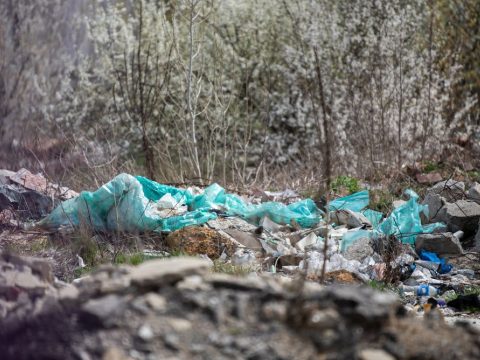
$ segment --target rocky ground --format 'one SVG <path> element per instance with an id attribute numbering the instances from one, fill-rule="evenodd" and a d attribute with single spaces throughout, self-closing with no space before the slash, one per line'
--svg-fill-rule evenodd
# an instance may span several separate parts
<path id="1" fill-rule="evenodd" d="M 395 296 L 387 292 L 378 292 L 363 286 L 325 287 L 309 282 L 273 278 L 267 275 L 242 278 L 209 272 L 210 263 L 204 259 L 182 258 L 149 261 L 139 266 L 104 267 L 72 285 L 55 281 L 47 262 L 2 254 L 0 258 L 1 304 L 0 352 L 3 359 L 211 359 L 424 359 L 475 359 L 480 357 L 480 334 L 467 324 L 447 325 L 438 312 L 421 319 L 408 314 Z"/>

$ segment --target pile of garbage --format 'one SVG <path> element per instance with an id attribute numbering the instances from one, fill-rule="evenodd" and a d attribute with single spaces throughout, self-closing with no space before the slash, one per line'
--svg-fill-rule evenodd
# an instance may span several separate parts
<path id="1" fill-rule="evenodd" d="M 480 255 L 480 184 L 474 183 L 467 190 L 464 183 L 451 180 L 439 182 L 428 190 L 422 203 L 414 191 L 407 189 L 405 193 L 409 200 L 395 200 L 393 211 L 387 215 L 369 208 L 369 191 L 365 190 L 330 201 L 326 206 L 320 207 L 311 199 L 303 199 L 292 190 L 274 193 L 265 191 L 248 197 L 227 193 L 219 184 L 213 184 L 204 189 L 192 188 L 183 189 L 161 184 L 140 176 L 121 174 L 94 192 L 85 191 L 76 196 L 64 188 L 69 197 L 36 224 L 40 228 L 51 230 L 88 226 L 97 232 L 166 233 L 168 246 L 190 255 L 200 255 L 247 269 L 290 276 L 300 273 L 315 281 L 325 274 L 336 282 L 381 282 L 393 284 L 407 297 L 436 296 L 440 301 L 445 292 L 445 303 L 456 299 L 467 288 L 479 284 L 477 269 L 457 259 Z M 9 181 L 19 186 L 18 175 L 8 174 Z M 29 182 L 24 180 L 23 185 L 30 189 Z M 4 188 L 11 188 L 13 184 L 3 184 Z M 476 304 L 472 297 L 470 304 Z"/>
<path id="2" fill-rule="evenodd" d="M 105 266 L 73 284 L 63 284 L 53 279 L 48 263 L 39 260 L 8 256 L 0 253 L 0 265 L 4 271 L 0 272 L 0 351 L 3 360 L 42 359 L 102 359 L 107 360 L 130 359 L 309 359 L 317 358 L 334 359 L 478 359 L 480 355 L 479 331 L 468 326 L 450 326 L 433 314 L 421 320 L 405 312 L 395 296 L 387 292 L 379 292 L 367 287 L 325 287 L 312 282 L 300 283 L 295 280 L 263 274 L 240 278 L 211 272 L 209 262 L 203 259 L 179 257 L 146 262 L 138 266 Z"/>

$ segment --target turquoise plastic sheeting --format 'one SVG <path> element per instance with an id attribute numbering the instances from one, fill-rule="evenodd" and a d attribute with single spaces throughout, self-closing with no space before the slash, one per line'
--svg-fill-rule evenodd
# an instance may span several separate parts
<path id="1" fill-rule="evenodd" d="M 216 214 L 206 211 L 195 211 L 180 215 L 165 218 L 161 214 L 154 200 L 160 198 L 168 192 L 174 197 L 178 199 L 185 197 L 188 202 L 189 192 L 171 187 L 163 186 L 145 178 L 139 178 L 126 174 L 120 174 L 108 183 L 104 185 L 94 192 L 83 192 L 76 198 L 65 201 L 50 213 L 39 225 L 50 228 L 58 228 L 62 226 L 70 226 L 77 227 L 83 224 L 89 226 L 98 231 L 116 231 L 135 232 L 158 231 L 173 231 L 189 225 L 199 225 L 216 218 Z"/>
<path id="2" fill-rule="evenodd" d="M 62 226 L 70 226 L 77 227 L 83 224 L 89 226 L 98 231 L 117 231 L 134 232 L 157 231 L 172 231 L 191 225 L 200 225 L 218 217 L 214 211 L 220 210 L 229 215 L 238 216 L 256 224 L 266 215 L 279 224 L 297 224 L 303 227 L 312 227 L 321 220 L 321 212 L 312 200 L 308 199 L 287 205 L 275 202 L 269 202 L 256 205 L 246 203 L 241 197 L 231 194 L 227 194 L 219 184 L 213 184 L 206 188 L 203 194 L 194 197 L 189 191 L 161 184 L 140 176 L 135 177 L 128 174 L 120 174 L 109 182 L 93 192 L 84 191 L 76 198 L 65 201 L 50 213 L 39 225 L 50 228 L 58 228 Z M 165 217 L 158 207 L 156 202 L 166 194 L 170 194 L 176 200 L 187 205 L 190 211 L 182 215 Z"/>
<path id="3" fill-rule="evenodd" d="M 342 210 L 351 210 L 355 212 L 359 212 L 365 208 L 369 205 L 369 190 L 364 190 L 359 192 L 358 192 L 345 197 L 340 198 L 330 201 L 328 208 L 329 211 Z"/>
<path id="4" fill-rule="evenodd" d="M 393 210 L 391 214 L 379 225 L 378 230 L 386 235 L 394 235 L 404 243 L 414 245 L 417 234 L 428 233 L 432 233 L 435 229 L 446 226 L 442 223 L 434 223 L 423 226 L 421 223 L 420 214 L 422 212 L 428 216 L 428 206 L 419 204 L 418 201 L 418 196 L 412 189 L 406 189 L 405 194 L 409 196 L 409 200 L 405 203 Z"/>

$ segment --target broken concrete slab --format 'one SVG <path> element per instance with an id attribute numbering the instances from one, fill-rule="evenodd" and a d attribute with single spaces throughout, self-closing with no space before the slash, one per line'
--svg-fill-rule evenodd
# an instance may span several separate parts
<path id="1" fill-rule="evenodd" d="M 449 231 L 454 232 L 461 230 L 465 233 L 465 236 L 474 235 L 477 231 L 480 218 L 480 204 L 467 200 L 459 200 L 453 203 L 447 203 L 439 210 L 437 215 L 431 220 L 436 221 L 443 222 L 448 226 Z"/>
<path id="2" fill-rule="evenodd" d="M 441 257 L 446 256 L 459 255 L 463 254 L 463 249 L 461 244 L 458 238 L 454 234 L 447 232 L 448 233 L 430 234 L 422 234 L 417 236 L 415 244 L 416 251 L 424 250 L 434 252 Z"/>
<path id="3" fill-rule="evenodd" d="M 427 191 L 427 195 L 430 194 L 437 194 L 445 198 L 447 202 L 453 202 L 464 198 L 465 192 L 465 184 L 462 182 L 449 179 L 450 180 L 443 181 L 436 184 Z"/>

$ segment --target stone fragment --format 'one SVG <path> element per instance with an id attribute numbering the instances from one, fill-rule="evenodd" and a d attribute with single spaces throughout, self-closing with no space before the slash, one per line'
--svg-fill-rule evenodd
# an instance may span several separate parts
<path id="1" fill-rule="evenodd" d="M 209 262 L 203 259 L 195 258 L 178 257 L 173 259 L 166 259 L 152 260 L 144 263 L 132 269 L 131 276 L 131 281 L 134 286 L 143 287 L 159 287 L 174 283 L 190 275 L 203 274 L 207 272 L 210 266 Z"/>
<path id="2" fill-rule="evenodd" d="M 149 325 L 145 324 L 141 326 L 138 331 L 138 337 L 144 341 L 149 341 L 153 339 L 155 335 L 153 331 Z"/>
<path id="3" fill-rule="evenodd" d="M 88 300 L 81 308 L 81 314 L 84 320 L 91 324 L 98 326 L 101 325 L 105 327 L 111 327 L 115 322 L 116 314 L 123 312 L 126 306 L 125 298 L 115 294 L 111 294 L 100 298 Z"/>
<path id="4" fill-rule="evenodd" d="M 428 251 L 433 252 L 442 257 L 445 256 L 459 255 L 463 254 L 463 249 L 461 244 L 458 238 L 448 231 L 447 233 L 421 234 L 416 237 L 415 246 L 417 252 L 424 250 Z"/>

